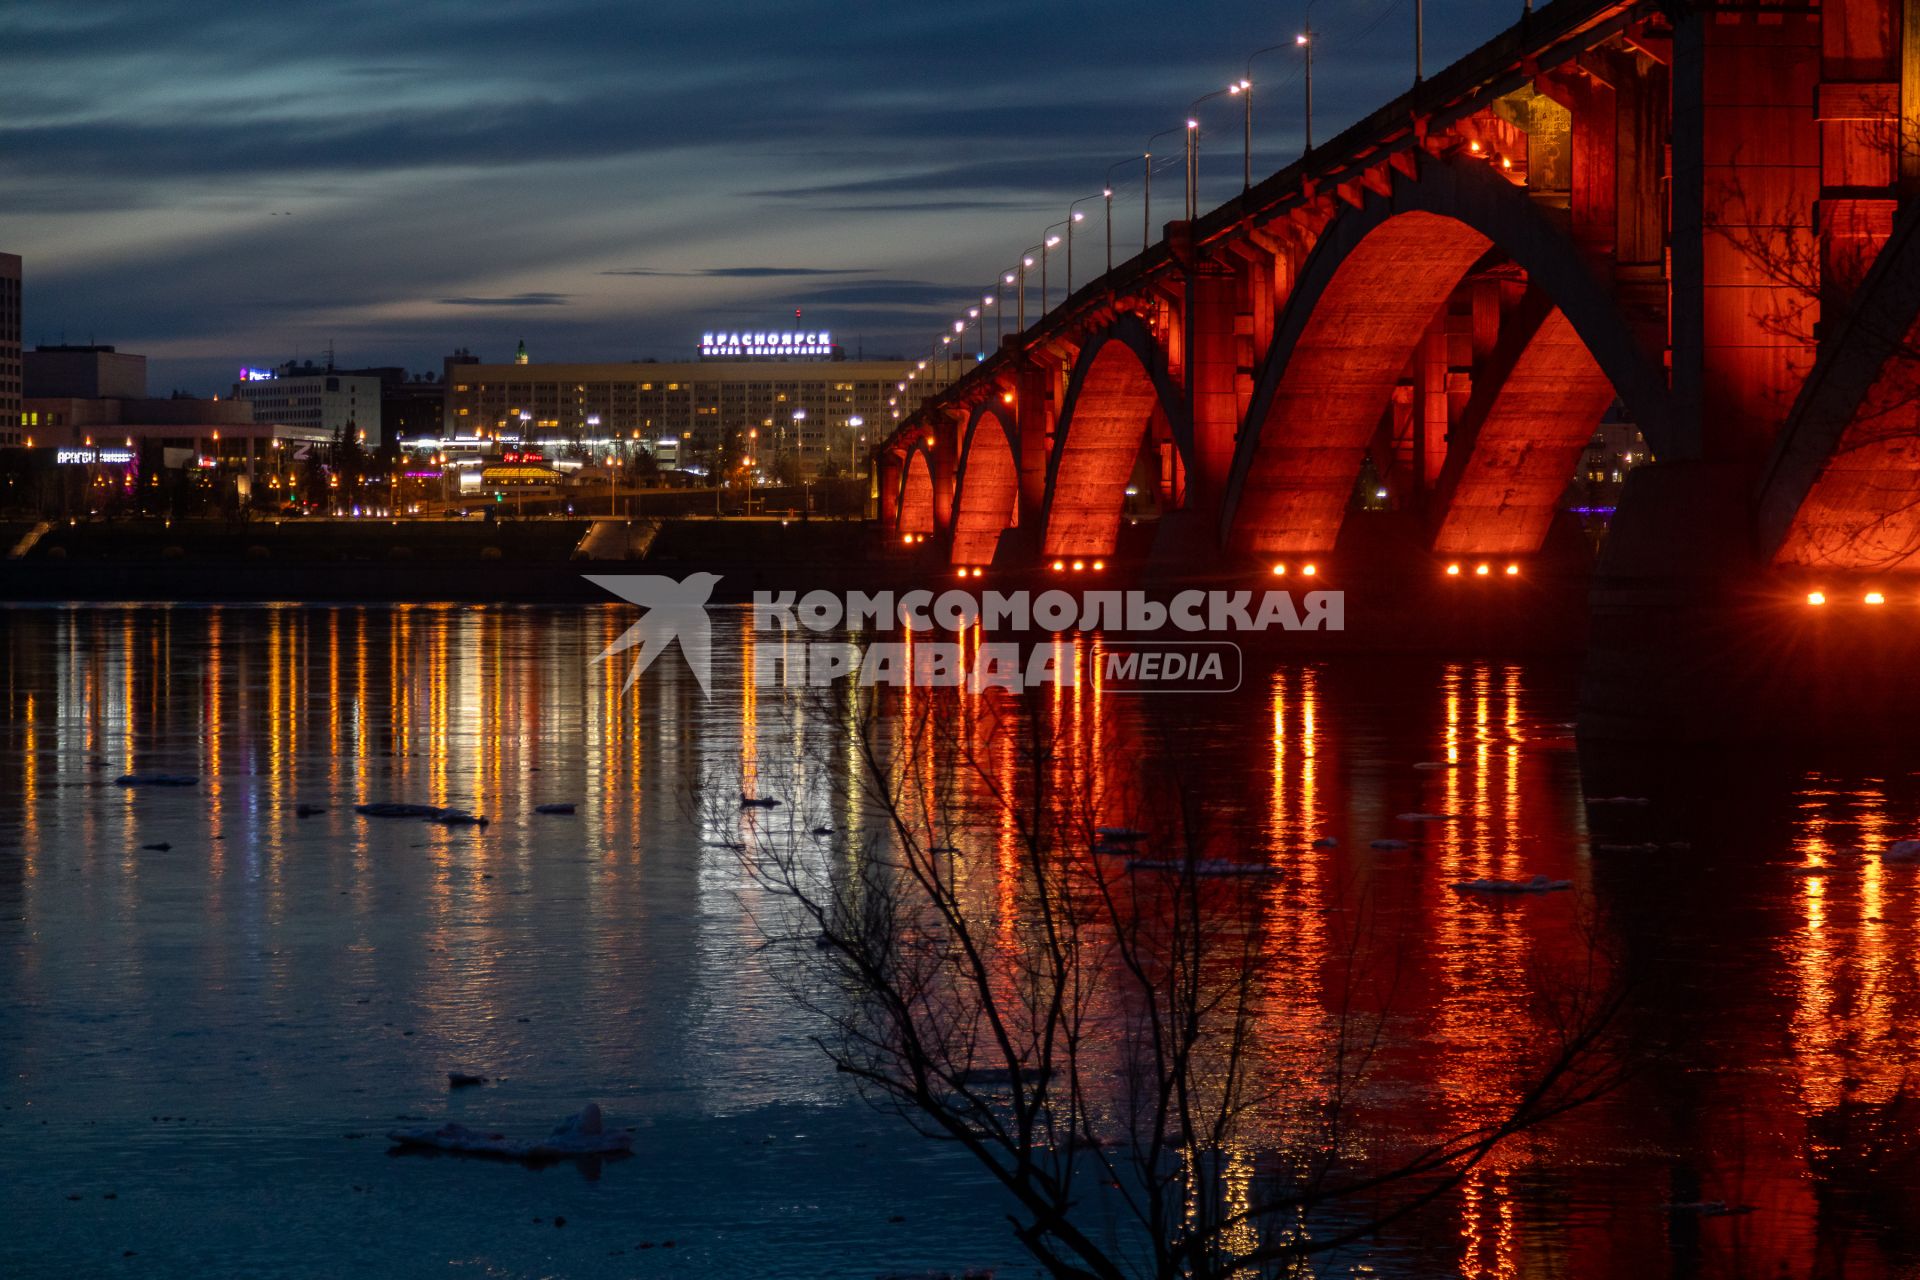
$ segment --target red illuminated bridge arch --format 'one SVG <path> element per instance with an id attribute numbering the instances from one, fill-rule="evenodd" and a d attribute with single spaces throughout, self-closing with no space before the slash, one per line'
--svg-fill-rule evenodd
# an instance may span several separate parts
<path id="1" fill-rule="evenodd" d="M 1178 478 L 1190 464 L 1191 430 L 1184 399 L 1168 376 L 1166 359 L 1145 323 L 1130 313 L 1121 315 L 1082 347 L 1068 384 L 1048 473 L 1044 551 L 1046 557 L 1105 556 L 1114 552 L 1129 480 L 1148 449 L 1168 459 L 1158 470 L 1162 482 L 1177 488 Z"/>
<path id="2" fill-rule="evenodd" d="M 1222 538 L 1231 548 L 1258 553 L 1325 552 L 1334 546 L 1368 443 L 1418 342 L 1463 277 L 1492 254 L 1513 260 L 1554 308 L 1523 348 L 1509 354 L 1504 387 L 1492 387 L 1476 445 L 1489 451 L 1481 466 L 1456 464 L 1452 482 L 1463 513 L 1444 534 L 1450 542 L 1471 543 L 1472 509 L 1512 527 L 1492 540 L 1523 541 L 1544 529 L 1577 456 L 1614 391 L 1626 402 L 1654 451 L 1668 457 L 1676 447 L 1664 378 L 1639 347 L 1607 292 L 1593 278 L 1567 238 L 1515 187 L 1477 163 L 1422 158 L 1416 180 L 1395 172 L 1390 196 L 1373 193 L 1326 228 L 1296 283 L 1259 378 L 1238 440 L 1222 516 Z M 1502 493 L 1530 509 L 1520 516 L 1503 509 Z M 1595 408 L 1596 385 L 1610 388 Z"/>

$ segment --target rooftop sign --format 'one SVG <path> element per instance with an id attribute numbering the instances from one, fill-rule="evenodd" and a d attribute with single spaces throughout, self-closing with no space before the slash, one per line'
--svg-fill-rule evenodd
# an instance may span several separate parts
<path id="1" fill-rule="evenodd" d="M 134 451 L 126 448 L 63 448 L 56 451 L 55 462 L 60 465 L 127 464 L 134 461 Z"/>
<path id="2" fill-rule="evenodd" d="M 733 331 L 702 333 L 699 352 L 703 358 L 734 357 L 828 356 L 833 355 L 833 345 L 829 331 Z"/>

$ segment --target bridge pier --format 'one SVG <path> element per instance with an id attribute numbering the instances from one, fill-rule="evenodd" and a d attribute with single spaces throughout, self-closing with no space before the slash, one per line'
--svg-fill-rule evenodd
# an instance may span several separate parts
<path id="1" fill-rule="evenodd" d="M 1004 346 L 1012 361 L 1013 414 L 1017 446 L 1018 498 L 1018 527 L 1031 533 L 1037 547 L 1038 532 L 1044 528 L 1046 512 L 1047 476 L 1057 404 L 1054 385 L 1058 380 L 1030 354 L 1018 346 L 1017 335 L 1009 335 Z"/>
<path id="2" fill-rule="evenodd" d="M 1920 719 L 1920 687 L 1908 675 L 1920 667 L 1920 628 L 1913 625 L 1920 594 L 1860 575 L 1815 577 L 1769 565 L 1751 535 L 1751 513 L 1758 468 L 1744 463 L 1681 462 L 1638 467 L 1629 477 L 1591 583 L 1589 643 L 1582 683 L 1578 730 L 1584 739 L 1635 742 L 1745 745 L 1816 738 L 1842 742 L 1910 735 Z M 1866 604 L 1867 593 L 1884 584 L 1883 604 Z M 1825 604 L 1810 604 L 1809 590 L 1822 585 Z"/>
<path id="3" fill-rule="evenodd" d="M 890 534 L 897 528 L 899 513 L 899 498 L 904 469 L 904 454 L 888 448 L 875 454 L 875 485 L 877 492 L 877 517 L 883 529 Z"/>
<path id="4" fill-rule="evenodd" d="M 1188 373 L 1193 443 L 1186 507 L 1197 512 L 1211 512 L 1216 522 L 1232 464 L 1236 438 L 1244 414 L 1239 353 L 1242 283 L 1230 264 L 1205 260 L 1194 263 L 1189 278 L 1190 363 Z"/>

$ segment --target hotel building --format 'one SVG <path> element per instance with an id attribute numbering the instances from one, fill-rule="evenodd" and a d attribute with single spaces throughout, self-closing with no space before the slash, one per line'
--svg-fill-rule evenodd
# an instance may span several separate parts
<path id="1" fill-rule="evenodd" d="M 444 437 L 449 440 L 488 438 L 536 444 L 595 441 L 637 444 L 665 466 L 689 465 L 718 449 L 729 436 L 753 438 L 752 452 L 769 459 L 790 453 L 802 474 L 815 475 L 826 469 L 859 471 L 871 441 L 887 436 L 895 422 L 941 384 L 937 364 L 922 372 L 904 359 L 844 361 L 825 333 L 721 333 L 704 335 L 701 359 L 683 362 L 541 363 L 518 357 L 513 364 L 482 363 L 464 351 L 446 361 Z"/>

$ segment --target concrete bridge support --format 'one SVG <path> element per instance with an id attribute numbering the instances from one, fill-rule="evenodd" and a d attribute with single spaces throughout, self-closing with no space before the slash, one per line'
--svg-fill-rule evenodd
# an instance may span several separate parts
<path id="1" fill-rule="evenodd" d="M 1240 333 L 1250 322 L 1241 309 L 1245 286 L 1231 262 L 1207 260 L 1194 263 L 1189 280 L 1190 363 L 1188 372 L 1193 429 L 1192 464 L 1185 507 L 1203 520 L 1210 516 L 1216 523 L 1232 465 L 1234 449 L 1244 410 Z"/>
<path id="2" fill-rule="evenodd" d="M 1057 387 L 1058 371 L 1014 345 L 1016 336 L 1009 336 L 1009 349 L 1015 361 L 1011 376 L 1019 487 L 1019 526 L 1036 532 L 1044 527 L 1048 468 L 1058 410 Z"/>
<path id="3" fill-rule="evenodd" d="M 1595 576 L 1582 731 L 1602 737 L 1733 742 L 1794 735 L 1857 736 L 1909 723 L 1920 707 L 1906 674 L 1920 658 L 1920 645 L 1903 619 L 1920 597 L 1890 585 L 1916 561 L 1915 519 L 1899 517 L 1920 473 L 1920 411 L 1907 411 L 1892 449 L 1862 422 L 1907 399 L 1884 340 L 1877 359 L 1849 316 L 1859 297 L 1880 328 L 1908 332 L 1920 290 L 1900 282 L 1893 243 L 1894 11 L 1888 0 L 1840 0 L 1814 11 L 1685 11 L 1676 18 L 1672 47 L 1672 381 L 1680 451 L 1629 477 Z M 1860 268 L 1878 254 L 1881 271 Z"/>

